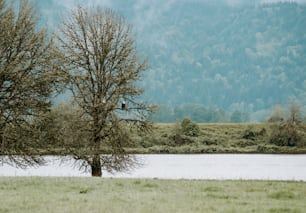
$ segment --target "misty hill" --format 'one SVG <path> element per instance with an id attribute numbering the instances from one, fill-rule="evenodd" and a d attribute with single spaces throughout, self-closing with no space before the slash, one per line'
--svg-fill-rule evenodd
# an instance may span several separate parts
<path id="1" fill-rule="evenodd" d="M 295 99 L 306 104 L 306 5 L 294 3 L 282 3 L 260 4 L 250 3 L 230 5 L 227 0 L 215 3 L 205 0 L 139 1 L 127 0 L 125 1 L 104 1 L 103 5 L 111 8 L 125 16 L 128 22 L 133 25 L 136 36 L 138 48 L 143 55 L 148 56 L 150 64 L 150 71 L 145 75 L 143 84 L 146 90 L 145 97 L 150 101 L 164 105 L 175 106 L 187 103 L 201 104 L 206 106 L 219 108 L 229 111 L 239 110 L 250 113 L 268 109 L 277 104 L 286 104 L 289 99 Z M 64 10 L 67 5 L 50 1 L 44 1 L 41 5 L 45 12 L 49 11 L 43 6 L 49 2 L 47 7 L 60 9 Z M 58 16 L 58 10 L 52 10 L 53 18 L 48 18 L 49 22 L 57 22 Z"/>
<path id="2" fill-rule="evenodd" d="M 286 3 L 237 8 L 215 5 L 209 5 L 196 2 L 197 3 L 183 3 L 177 4 L 167 12 L 157 17 L 160 20 L 142 30 L 140 45 L 145 53 L 149 53 L 152 70 L 146 78 L 147 96 L 152 97 L 160 103 L 170 104 L 191 103 L 200 103 L 211 106 L 216 106 L 226 109 L 240 107 L 252 111 L 270 107 L 275 104 L 286 103 L 289 97 L 305 100 L 306 82 L 306 7 L 301 5 Z"/>

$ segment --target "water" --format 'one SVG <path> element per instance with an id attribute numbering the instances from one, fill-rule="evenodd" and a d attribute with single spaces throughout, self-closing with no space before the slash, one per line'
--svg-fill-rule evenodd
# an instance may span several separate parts
<path id="1" fill-rule="evenodd" d="M 301 180 L 306 181 L 306 155 L 276 155 L 254 154 L 217 154 L 185 155 L 166 155 L 155 154 L 151 155 L 136 155 L 139 160 L 143 163 L 143 166 L 135 169 L 131 172 L 111 174 L 104 172 L 103 177 L 126 178 L 152 178 L 175 179 L 229 179 L 286 180 Z M 0 166 L 0 176 L 90 176 L 90 172 L 84 173 L 73 166 L 73 159 L 62 164 L 56 156 L 49 156 L 45 158 L 49 161 L 48 165 L 35 168 L 30 168 L 25 170 L 12 167 L 5 165 Z"/>

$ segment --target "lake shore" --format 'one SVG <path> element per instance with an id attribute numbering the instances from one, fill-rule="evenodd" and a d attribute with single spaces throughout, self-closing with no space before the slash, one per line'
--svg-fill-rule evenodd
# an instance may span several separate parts
<path id="1" fill-rule="evenodd" d="M 281 146 L 273 144 L 268 140 L 275 124 L 271 123 L 198 123 L 199 129 L 199 134 L 195 136 L 189 136 L 182 133 L 179 128 L 179 123 L 154 123 L 152 131 L 144 133 L 140 136 L 133 131 L 130 132 L 133 143 L 131 143 L 127 146 L 123 147 L 128 154 L 306 154 L 306 124 L 302 125 L 298 130 L 301 137 L 301 141 L 299 145 L 293 146 Z M 69 155 L 66 150 L 61 147 L 61 143 L 47 149 L 42 148 L 38 154 L 43 155 Z M 101 151 L 105 154 L 110 153 L 109 147 L 101 145 Z"/>
<path id="2" fill-rule="evenodd" d="M 306 125 L 301 126 L 299 130 L 302 140 L 299 146 L 280 146 L 270 143 L 269 139 L 273 128 L 276 125 L 272 123 L 198 123 L 199 131 L 198 135 L 194 136 L 186 135 L 181 132 L 179 123 L 156 123 L 154 126 L 153 131 L 146 135 L 141 137 L 135 135 L 133 139 L 135 140 L 134 146 L 126 147 L 126 151 L 132 154 L 191 154 L 214 153 L 251 153 L 274 154 L 306 154 Z"/>
<path id="3" fill-rule="evenodd" d="M 140 212 L 231 212 L 303 212 L 306 207 L 306 183 L 298 181 L 242 181 L 244 180 L 230 181 L 200 180 L 171 180 L 149 179 L 121 179 L 99 178 L 73 178 L 69 177 L 63 178 L 37 177 L 0 177 L 0 197 L 1 201 L 0 212 L 28 213 L 63 212 L 69 213 L 82 212 L 131 212 L 135 213 Z"/>

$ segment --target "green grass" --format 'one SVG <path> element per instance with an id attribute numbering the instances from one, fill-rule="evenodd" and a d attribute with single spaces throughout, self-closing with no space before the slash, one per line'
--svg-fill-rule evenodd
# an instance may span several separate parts
<path id="1" fill-rule="evenodd" d="M 92 178 L 73 178 L 11 177 L 0 177 L 0 212 L 28 213 L 63 212 L 67 213 L 88 212 L 110 212 L 114 213 L 131 212 L 135 213 L 140 212 L 235 212 L 305 212 L 306 206 L 306 182 L 264 181 L 228 181 L 194 180 L 169 180 L 147 179 L 114 179 Z"/>
<path id="2" fill-rule="evenodd" d="M 303 146 L 296 146 L 292 147 L 286 146 L 279 146 L 269 143 L 269 137 L 271 133 L 273 124 L 264 123 L 258 124 L 253 124 L 243 123 L 239 124 L 233 123 L 220 123 L 216 124 L 198 124 L 200 128 L 200 133 L 198 137 L 193 137 L 180 134 L 180 141 L 176 140 L 175 136 L 177 133 L 176 129 L 178 124 L 155 124 L 153 131 L 144 137 L 140 137 L 134 136 L 135 146 L 126 148 L 129 153 L 170 153 L 174 154 L 193 153 L 271 153 L 275 154 L 284 153 L 297 154 L 306 153 L 306 126 L 300 129 L 301 137 L 303 141 L 300 143 L 305 145 Z"/>

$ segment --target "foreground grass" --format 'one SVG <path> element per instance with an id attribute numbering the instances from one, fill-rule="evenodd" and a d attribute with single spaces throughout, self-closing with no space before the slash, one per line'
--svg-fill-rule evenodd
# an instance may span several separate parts
<path id="1" fill-rule="evenodd" d="M 41 213 L 48 212 L 120 212 L 216 212 L 305 212 L 306 206 L 306 182 L 258 181 L 218 181 L 196 180 L 174 180 L 142 179 L 113 179 L 91 178 L 53 178 L 31 177 L 0 177 L 0 213 L 11 212 L 17 213 L 21 212 L 25 213 L 29 212 L 33 213 L 37 212 Z"/>

